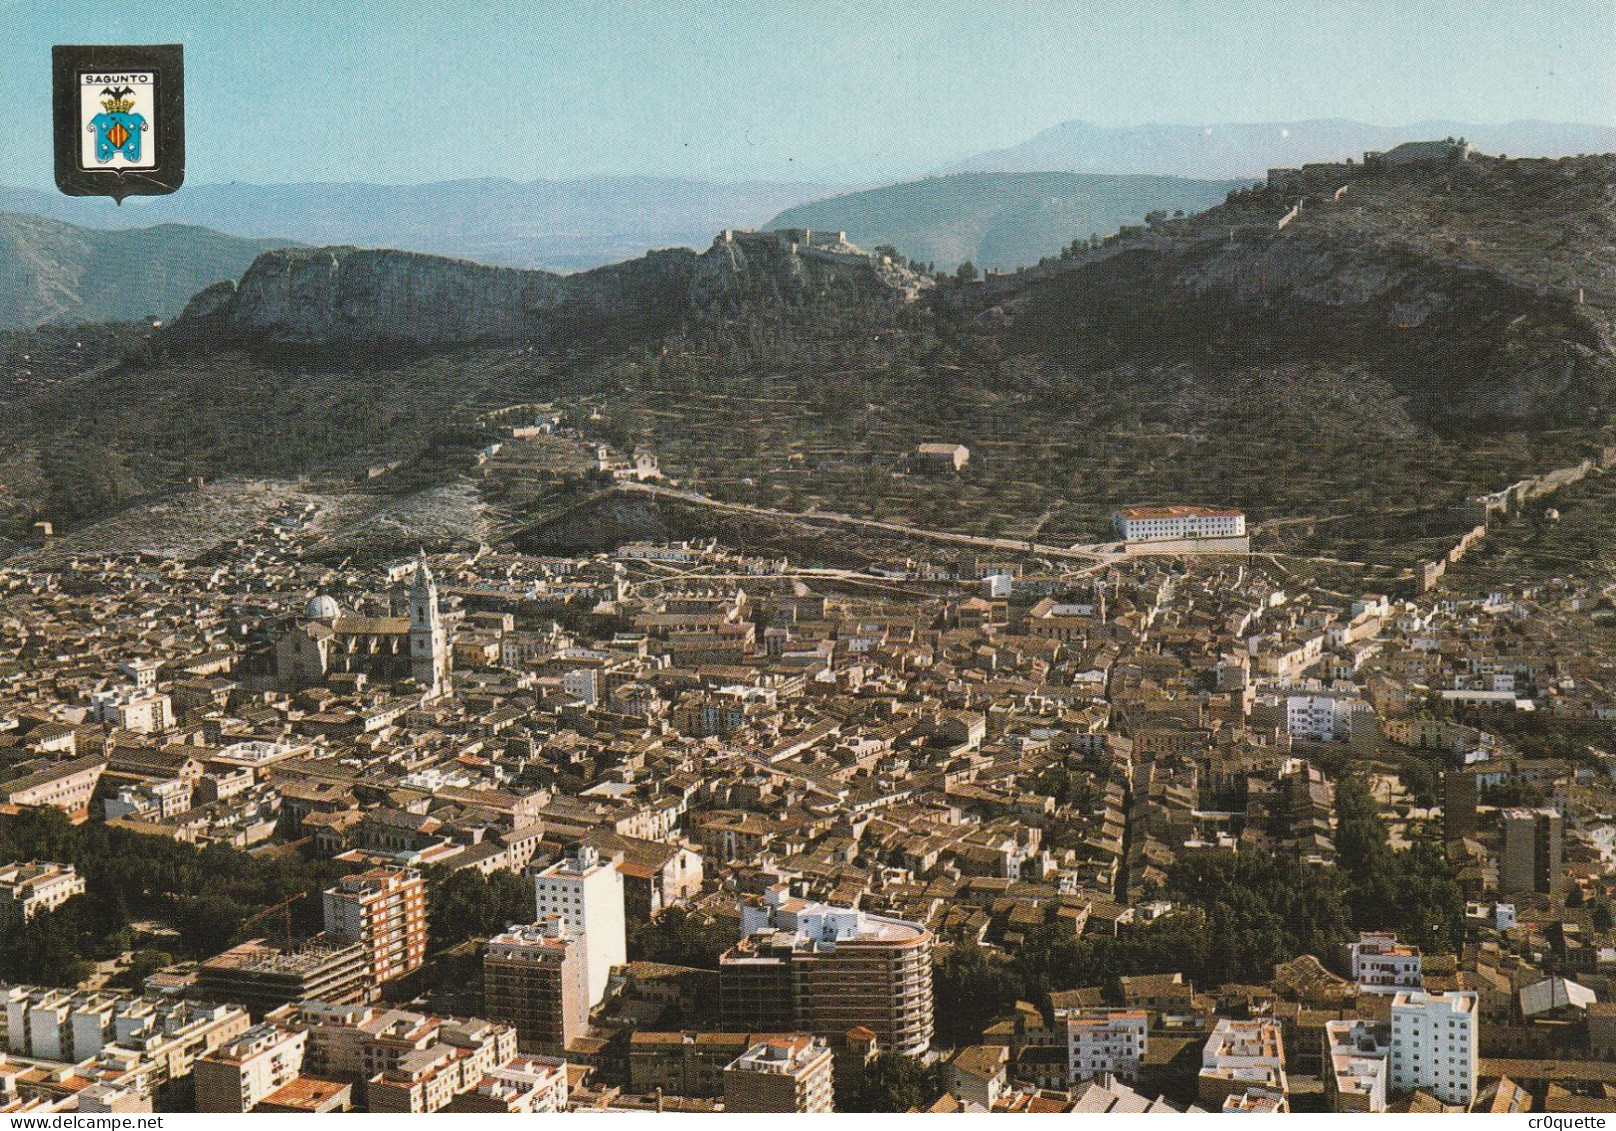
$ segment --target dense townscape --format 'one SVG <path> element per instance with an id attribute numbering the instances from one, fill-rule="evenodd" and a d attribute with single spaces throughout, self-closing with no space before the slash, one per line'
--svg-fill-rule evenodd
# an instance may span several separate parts
<path id="1" fill-rule="evenodd" d="M 1616 840 L 1610 696 L 1616 661 L 1597 636 L 1608 596 L 1564 578 L 1485 592 L 1344 593 L 1250 549 L 1240 512 L 1182 505 L 1119 511 L 1114 544 L 1072 560 L 917 543 L 912 557 L 834 569 L 712 542 L 632 543 L 572 558 L 475 548 L 331 561 L 309 505 L 283 501 L 226 542 L 191 557 L 44 549 L 0 565 L 0 856 L 0 1112 L 445 1111 L 1596 1112 L 1616 1099 L 1616 946 L 1608 875 Z M 931 455 L 956 473 L 966 449 L 939 443 Z"/>
<path id="2" fill-rule="evenodd" d="M 180 46 L 138 48 L 160 62 L 74 72 L 68 60 L 130 49 L 53 45 L 56 125 L 82 154 L 147 153 L 141 166 L 56 165 L 63 196 L 1 188 L 0 249 L 0 1123 L 153 1130 L 171 1113 L 1516 1114 L 1556 1128 L 1595 1127 L 1616 1107 L 1616 161 L 1616 129 L 1521 120 L 1471 138 L 1436 114 L 1406 130 L 1330 120 L 1111 128 L 1072 122 L 902 183 L 729 182 L 632 176 L 524 182 L 470 158 L 452 183 L 247 184 L 249 148 L 282 147 L 289 167 L 345 129 L 342 170 L 375 138 L 314 111 L 347 63 L 255 84 L 256 62 L 193 50 L 193 93 L 232 82 L 228 177 L 110 213 L 82 191 L 165 196 L 184 180 Z M 374 99 L 409 178 L 423 181 L 489 122 L 526 163 L 587 133 L 620 158 L 672 138 L 696 162 L 702 94 L 767 58 L 754 119 L 723 107 L 748 152 L 790 132 L 767 107 L 788 64 L 812 73 L 791 113 L 818 117 L 825 72 L 875 106 L 857 75 L 882 49 L 836 5 L 829 36 L 776 24 L 766 51 L 743 45 L 752 20 L 723 13 L 724 54 L 651 137 L 616 120 L 623 94 L 566 70 L 610 39 L 614 77 L 640 16 L 566 4 L 490 22 L 442 4 L 431 19 L 385 12 L 388 44 L 498 34 L 523 65 L 476 61 L 507 92 L 493 109 L 405 51 L 387 64 L 411 89 Z M 1049 4 L 995 12 L 993 41 L 1037 43 L 1021 92 L 1055 86 L 1056 38 L 1003 31 L 1062 8 L 1045 33 L 1135 6 Z M 338 53 L 372 17 L 269 5 L 250 36 L 265 59 L 288 33 Z M 688 14 L 651 7 L 643 70 L 687 57 Z M 1329 5 L 1307 9 L 1300 37 L 1282 6 L 1251 22 L 1268 42 L 1328 43 Z M 1535 76 L 1543 62 L 1494 61 L 1470 26 L 1420 53 Z M 915 70 L 981 102 L 995 85 L 929 59 Z M 1194 4 L 1146 22 L 1169 60 Z M 545 37 L 580 14 L 625 26 L 567 42 Z M 83 23 L 24 4 L 35 36 Z M 558 91 L 595 114 L 587 129 L 556 116 Z M 1521 38 L 1502 10 L 1481 22 L 1499 43 Z M 1266 70 L 1231 54 L 1244 98 Z M 828 116 L 852 169 L 859 129 Z M 1307 84 L 1337 97 L 1320 59 L 1306 58 Z"/>

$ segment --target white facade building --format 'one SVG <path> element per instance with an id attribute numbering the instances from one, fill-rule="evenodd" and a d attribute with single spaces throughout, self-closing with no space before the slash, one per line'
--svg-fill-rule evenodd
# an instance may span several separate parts
<path id="1" fill-rule="evenodd" d="M 599 668 L 577 668 L 565 672 L 562 677 L 562 685 L 565 693 L 592 708 L 599 705 L 601 686 L 601 674 Z"/>
<path id="2" fill-rule="evenodd" d="M 627 962 L 623 879 L 614 859 L 602 860 L 594 846 L 580 845 L 570 855 L 534 874 L 536 921 L 552 914 L 564 917 L 570 936 L 581 938 L 588 972 L 589 1002 L 592 1009 L 604 999 L 612 969 Z"/>
<path id="3" fill-rule="evenodd" d="M 1246 533 L 1245 516 L 1241 511 L 1208 507 L 1176 505 L 1160 507 L 1132 507 L 1118 512 L 1113 516 L 1114 528 L 1121 539 L 1128 542 L 1161 540 L 1244 537 Z"/>
<path id="4" fill-rule="evenodd" d="M 1423 960 L 1419 948 L 1401 944 L 1395 934 L 1365 932 L 1349 947 L 1351 975 L 1362 991 L 1372 993 L 1395 993 L 1401 990 L 1418 990 L 1423 988 Z"/>
<path id="5" fill-rule="evenodd" d="M 1286 698 L 1286 730 L 1291 737 L 1322 741 L 1336 741 L 1350 738 L 1352 718 L 1351 701 L 1323 695 L 1291 695 Z"/>
<path id="6" fill-rule="evenodd" d="M 1140 1064 L 1148 1048 L 1148 1014 L 1145 1010 L 1083 1009 L 1065 1011 L 1065 1018 L 1069 1058 L 1069 1077 L 1073 1084 L 1083 1081 L 1101 1081 L 1108 1076 L 1130 1081 L 1137 1080 Z"/>
<path id="7" fill-rule="evenodd" d="M 1380 1113 L 1386 1111 L 1389 1055 L 1388 1030 L 1386 1024 L 1359 1019 L 1325 1021 L 1324 1031 L 1325 1071 L 1331 1110 L 1338 1113 L 1353 1112 Z"/>
<path id="8" fill-rule="evenodd" d="M 1400 991 L 1393 997 L 1391 1009 L 1391 1057 L 1390 1090 L 1397 1096 L 1423 1088 L 1445 1104 L 1469 1106 L 1475 1097 L 1478 1071 L 1477 993 L 1470 991 L 1428 993 L 1421 991 Z"/>
<path id="9" fill-rule="evenodd" d="M 137 687 L 127 686 L 92 693 L 92 718 L 97 722 L 137 733 L 153 733 L 171 728 L 174 724 L 172 703 L 168 695 Z"/>
<path id="10" fill-rule="evenodd" d="M 10 863 L 0 867 L 0 917 L 9 917 L 24 921 L 43 911 L 53 910 L 74 896 L 85 892 L 85 881 L 71 864 L 65 865 L 49 862 Z"/>

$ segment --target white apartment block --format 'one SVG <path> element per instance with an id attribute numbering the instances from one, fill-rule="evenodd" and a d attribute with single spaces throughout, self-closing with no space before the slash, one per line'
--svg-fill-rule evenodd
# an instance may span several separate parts
<path id="1" fill-rule="evenodd" d="M 567 1112 L 569 1093 L 566 1061 L 556 1058 L 533 1055 L 521 1055 L 484 1075 L 474 1087 L 458 1096 L 449 1106 L 450 1112 L 542 1114 Z"/>
<path id="2" fill-rule="evenodd" d="M 555 914 L 564 918 L 570 934 L 582 939 L 588 973 L 589 1002 L 591 1009 L 604 999 L 612 969 L 627 962 L 623 879 L 614 859 L 602 860 L 594 846 L 580 845 L 564 859 L 534 873 L 536 921 Z"/>
<path id="3" fill-rule="evenodd" d="M 1266 1096 L 1283 1102 L 1288 1094 L 1288 1082 L 1280 1023 L 1270 1018 L 1243 1020 L 1224 1018 L 1218 1021 L 1202 1052 L 1202 1065 L 1198 1078 L 1199 1103 L 1212 1110 L 1221 1110 L 1230 1097 Z"/>
<path id="4" fill-rule="evenodd" d="M 198 1060 L 194 1067 L 197 1112 L 241 1113 L 250 1111 L 268 1096 L 293 1081 L 300 1073 L 308 1040 L 308 1033 L 282 1029 L 272 1024 L 261 1024 L 250 1029 L 234 1041 L 219 1048 Z"/>
<path id="5" fill-rule="evenodd" d="M 1469 1106 L 1475 1098 L 1478 1069 L 1477 993 L 1470 991 L 1435 993 L 1404 991 L 1394 995 L 1391 1008 L 1391 1054 L 1390 1091 L 1397 1096 L 1423 1088 L 1445 1104 Z"/>
<path id="6" fill-rule="evenodd" d="M 1241 511 L 1197 506 L 1174 505 L 1158 507 L 1131 507 L 1118 512 L 1113 516 L 1114 529 L 1121 539 L 1128 542 L 1183 539 L 1244 537 L 1246 533 L 1245 516 Z"/>
<path id="7" fill-rule="evenodd" d="M 166 695 L 135 687 L 124 687 L 92 693 L 92 717 L 96 722 L 138 733 L 153 733 L 171 728 L 175 724 L 171 699 Z"/>
<path id="8" fill-rule="evenodd" d="M 74 866 L 47 862 L 31 862 L 0 865 L 0 917 L 26 921 L 38 913 L 55 909 L 72 897 L 85 892 L 85 880 L 77 874 Z"/>
<path id="9" fill-rule="evenodd" d="M 1286 698 L 1286 730 L 1291 737 L 1320 741 L 1339 741 L 1351 737 L 1352 713 L 1351 701 L 1323 695 L 1291 695 Z"/>
<path id="10" fill-rule="evenodd" d="M 1423 958 L 1418 948 L 1399 943 L 1395 934 L 1366 932 L 1360 934 L 1359 940 L 1349 945 L 1351 976 L 1364 993 L 1394 993 L 1404 990 L 1420 990 L 1423 986 Z"/>
<path id="11" fill-rule="evenodd" d="M 1098 1009 L 1064 1010 L 1069 1058 L 1069 1077 L 1073 1084 L 1084 1081 L 1103 1081 L 1109 1076 L 1131 1081 L 1137 1080 L 1140 1064 L 1148 1048 L 1148 1014 L 1142 1010 Z"/>

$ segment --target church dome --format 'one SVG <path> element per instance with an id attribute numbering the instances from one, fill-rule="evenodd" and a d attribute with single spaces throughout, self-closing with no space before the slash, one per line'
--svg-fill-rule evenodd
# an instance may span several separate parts
<path id="1" fill-rule="evenodd" d="M 338 605 L 334 599 L 328 595 L 320 594 L 311 599 L 305 609 L 305 618 L 312 620 L 334 620 L 339 616 L 340 610 Z"/>

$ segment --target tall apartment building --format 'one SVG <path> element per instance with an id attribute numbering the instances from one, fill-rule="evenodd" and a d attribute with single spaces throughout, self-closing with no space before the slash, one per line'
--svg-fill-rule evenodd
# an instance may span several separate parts
<path id="1" fill-rule="evenodd" d="M 587 1033 L 590 1005 L 585 939 L 567 934 L 565 917 L 551 914 L 531 925 L 516 927 L 491 939 L 484 959 L 484 1017 L 515 1027 L 522 1050 L 563 1056 L 568 1042 Z"/>
<path id="2" fill-rule="evenodd" d="M 1265 1096 L 1283 1103 L 1289 1094 L 1280 1022 L 1270 1018 L 1239 1020 L 1225 1018 L 1219 1020 L 1203 1049 L 1201 1069 L 1197 1080 L 1200 1105 L 1211 1110 L 1222 1110 L 1229 1099 L 1247 1103 Z"/>
<path id="3" fill-rule="evenodd" d="M 1057 1011 L 1057 1021 L 1064 1019 L 1066 1029 L 1069 1065 L 1069 1079 L 1073 1085 L 1085 1081 L 1102 1081 L 1107 1077 L 1117 1077 L 1129 1081 L 1137 1081 L 1140 1064 L 1148 1048 L 1148 1013 L 1144 1010 L 1092 1008 Z"/>
<path id="4" fill-rule="evenodd" d="M 85 893 L 85 880 L 78 875 L 74 866 L 48 862 L 9 863 L 0 867 L 0 917 L 24 921 L 43 911 L 53 910 L 74 896 Z"/>
<path id="5" fill-rule="evenodd" d="M 833 1054 L 824 1043 L 807 1035 L 768 1038 L 753 1046 L 724 1069 L 725 1110 L 731 1112 L 762 1113 L 830 1113 L 833 1109 Z"/>
<path id="6" fill-rule="evenodd" d="M 324 919 L 327 937 L 337 944 L 359 943 L 365 950 L 370 984 L 373 989 L 419 969 L 425 958 L 427 939 L 425 882 L 419 873 L 412 870 L 380 868 L 343 878 L 339 885 L 324 892 Z"/>
<path id="7" fill-rule="evenodd" d="M 883 1050 L 911 1056 L 926 1053 L 934 1031 L 930 931 L 918 924 L 851 908 L 799 900 L 777 885 L 758 902 L 741 905 L 743 940 L 720 958 L 721 1012 L 725 1029 L 755 1032 L 804 1032 L 835 1040 L 859 1025 L 873 1032 Z"/>
<path id="8" fill-rule="evenodd" d="M 1478 1068 L 1478 994 L 1473 991 L 1452 991 L 1441 993 L 1403 991 L 1392 997 L 1391 1014 L 1390 1092 L 1399 1096 L 1422 1088 L 1446 1104 L 1468 1105 L 1475 1099 Z"/>
<path id="9" fill-rule="evenodd" d="M 1399 943 L 1395 933 L 1363 932 L 1356 942 L 1349 944 L 1351 976 L 1364 993 L 1394 993 L 1401 990 L 1415 990 L 1423 988 L 1423 958 L 1418 948 Z"/>
<path id="10" fill-rule="evenodd" d="M 250 1111 L 264 1099 L 293 1081 L 301 1071 L 307 1034 L 262 1023 L 198 1060 L 194 1067 L 197 1111 L 209 1113 L 240 1113 Z"/>
<path id="11" fill-rule="evenodd" d="M 612 969 L 627 962 L 623 879 L 614 859 L 603 859 L 594 846 L 578 844 L 564 859 L 533 873 L 537 922 L 554 915 L 563 918 L 572 937 L 580 937 L 586 958 L 589 1008 L 604 1000 Z"/>
<path id="12" fill-rule="evenodd" d="M 1563 817 L 1552 809 L 1512 808 L 1503 812 L 1503 850 L 1499 876 L 1499 891 L 1504 894 L 1533 892 L 1559 896 L 1564 891 L 1563 855 Z"/>

